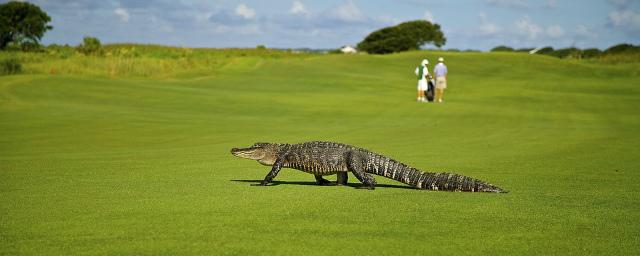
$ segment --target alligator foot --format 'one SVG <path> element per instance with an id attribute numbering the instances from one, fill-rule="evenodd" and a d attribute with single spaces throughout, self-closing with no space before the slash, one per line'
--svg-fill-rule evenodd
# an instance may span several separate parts
<path id="1" fill-rule="evenodd" d="M 268 186 L 269 182 L 265 181 L 263 181 L 257 184 L 252 184 L 249 186 Z"/>

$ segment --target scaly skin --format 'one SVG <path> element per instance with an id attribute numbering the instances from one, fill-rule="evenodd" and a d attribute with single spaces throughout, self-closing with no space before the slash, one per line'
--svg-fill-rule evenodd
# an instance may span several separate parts
<path id="1" fill-rule="evenodd" d="M 375 179 L 369 174 L 374 174 L 399 181 L 418 189 L 473 192 L 487 192 L 506 193 L 507 191 L 486 182 L 462 175 L 450 173 L 440 173 L 424 172 L 377 153 L 349 145 L 332 142 L 314 141 L 296 144 L 257 143 L 248 148 L 234 148 L 230 151 L 234 156 L 255 160 L 264 165 L 272 166 L 272 168 L 260 185 L 266 185 L 271 182 L 282 168 L 291 168 L 314 174 L 319 184 L 325 184 L 329 182 L 321 177 L 327 175 L 338 174 L 338 184 L 346 184 L 347 172 L 352 172 L 357 179 L 364 184 L 361 188 L 374 189 L 376 184 Z"/>

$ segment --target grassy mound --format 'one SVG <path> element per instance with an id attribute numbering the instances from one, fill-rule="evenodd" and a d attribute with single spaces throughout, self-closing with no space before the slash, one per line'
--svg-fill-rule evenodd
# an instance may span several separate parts
<path id="1" fill-rule="evenodd" d="M 24 64 L 26 74 L 2 77 L 0 84 L 0 254 L 14 255 L 123 254 L 292 254 L 299 255 L 332 254 L 543 255 L 631 255 L 639 253 L 640 181 L 640 136 L 640 70 L 637 64 L 607 65 L 509 53 L 442 53 L 451 71 L 444 104 L 416 103 L 414 68 L 424 56 L 434 61 L 440 53 L 413 52 L 388 56 L 338 55 L 262 56 L 258 54 L 234 54 L 218 58 L 194 54 L 196 73 L 167 57 L 135 57 L 130 61 L 165 61 L 186 71 L 177 76 L 112 75 L 99 67 L 116 58 L 95 59 L 89 67 L 50 75 L 47 69 L 58 65 L 84 67 L 80 56 L 60 60 L 43 57 Z M 456 193 L 414 190 L 392 180 L 376 177 L 380 186 L 372 192 L 350 188 L 313 186 L 314 176 L 289 169 L 281 171 L 275 186 L 264 187 L 248 186 L 266 175 L 268 167 L 230 156 L 229 149 L 262 141 L 298 143 L 309 140 L 330 140 L 352 144 L 382 153 L 415 167 L 430 171 L 450 171 L 482 179 L 511 191 L 507 194 Z M 206 59 L 220 61 L 207 67 Z M 358 181 L 350 174 L 351 184 Z"/>

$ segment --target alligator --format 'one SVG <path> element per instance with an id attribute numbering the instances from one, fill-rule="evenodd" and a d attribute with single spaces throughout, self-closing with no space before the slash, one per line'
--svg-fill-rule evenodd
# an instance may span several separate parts
<path id="1" fill-rule="evenodd" d="M 376 181 L 371 174 L 377 175 L 396 180 L 418 189 L 473 192 L 487 192 L 504 193 L 508 191 L 483 181 L 473 178 L 453 173 L 441 172 L 442 173 L 424 172 L 383 155 L 354 146 L 334 142 L 312 141 L 298 144 L 289 144 L 258 142 L 247 148 L 232 148 L 231 153 L 235 156 L 246 159 L 257 160 L 261 165 L 272 166 L 271 170 L 258 185 L 265 186 L 272 182 L 282 168 L 292 168 L 315 175 L 316 181 L 321 185 L 331 184 L 321 176 L 338 174 L 337 185 L 346 185 L 349 171 L 364 185 L 357 188 L 375 189 Z"/>

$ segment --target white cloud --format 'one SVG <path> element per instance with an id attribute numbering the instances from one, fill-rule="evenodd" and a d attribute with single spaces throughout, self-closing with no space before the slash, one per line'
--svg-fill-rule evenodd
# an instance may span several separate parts
<path id="1" fill-rule="evenodd" d="M 294 1 L 289 11 L 291 14 L 298 15 L 307 16 L 310 14 L 302 2 L 298 1 Z"/>
<path id="2" fill-rule="evenodd" d="M 491 5 L 503 7 L 516 8 L 528 8 L 528 3 L 524 0 L 486 0 L 487 3 Z"/>
<path id="3" fill-rule="evenodd" d="M 315 34 L 308 31 L 322 31 L 322 33 L 314 33 L 320 35 L 335 35 L 343 32 L 351 37 L 364 37 L 366 34 L 379 28 L 399 23 L 404 20 L 387 15 L 383 15 L 378 17 L 368 17 L 354 2 L 349 0 L 317 12 L 310 11 L 301 1 L 295 0 L 287 11 L 287 15 L 279 15 L 269 16 L 259 21 L 267 23 L 269 28 L 273 28 L 290 34 L 311 35 Z M 300 4 L 295 3 L 300 1 Z M 353 42 L 348 43 L 353 44 Z"/>
<path id="4" fill-rule="evenodd" d="M 502 29 L 500 27 L 493 23 L 489 21 L 486 14 L 484 13 L 480 13 L 479 16 L 480 20 L 480 24 L 478 28 L 478 31 L 481 36 L 492 36 L 496 35 L 500 33 Z"/>
<path id="5" fill-rule="evenodd" d="M 235 10 L 235 14 L 246 19 L 254 19 L 256 14 L 255 11 L 246 5 L 245 4 L 241 4 L 237 6 Z"/>
<path id="6" fill-rule="evenodd" d="M 515 21 L 514 25 L 516 34 L 518 34 L 524 36 L 528 39 L 532 40 L 537 38 L 540 33 L 542 32 L 542 28 L 536 24 L 532 22 L 529 16 L 525 16 Z"/>
<path id="7" fill-rule="evenodd" d="M 127 10 L 123 8 L 116 8 L 114 11 L 115 14 L 119 17 L 122 22 L 128 23 L 130 16 Z"/>
<path id="8" fill-rule="evenodd" d="M 569 45 L 575 43 L 570 40 L 575 40 L 580 38 L 577 34 L 571 33 L 567 28 L 560 24 L 541 25 L 540 23 L 536 23 L 532 18 L 526 15 L 515 19 L 510 23 L 502 24 L 493 22 L 492 16 L 483 13 L 478 14 L 479 19 L 476 23 L 475 30 L 470 34 L 471 38 L 488 42 L 494 45 L 508 45 L 514 47 L 531 47 L 539 45 L 560 44 Z M 590 32 L 584 27 L 585 33 Z"/>
<path id="9" fill-rule="evenodd" d="M 547 27 L 546 32 L 547 35 L 552 38 L 559 38 L 565 35 L 565 33 L 561 26 L 556 25 L 552 25 L 552 26 Z"/>
<path id="10" fill-rule="evenodd" d="M 424 19 L 432 23 L 434 23 L 434 19 L 433 15 L 430 11 L 426 10 L 428 11 L 425 11 L 424 15 Z"/>
<path id="11" fill-rule="evenodd" d="M 611 26 L 624 29 L 629 31 L 636 32 L 640 32 L 640 13 L 630 10 L 621 10 L 619 11 L 611 11 L 608 16 L 608 21 Z"/>
<path id="12" fill-rule="evenodd" d="M 328 11 L 327 14 L 330 18 L 345 22 L 360 22 L 365 20 L 365 17 L 360 9 L 350 0 L 345 3 L 334 8 Z"/>

